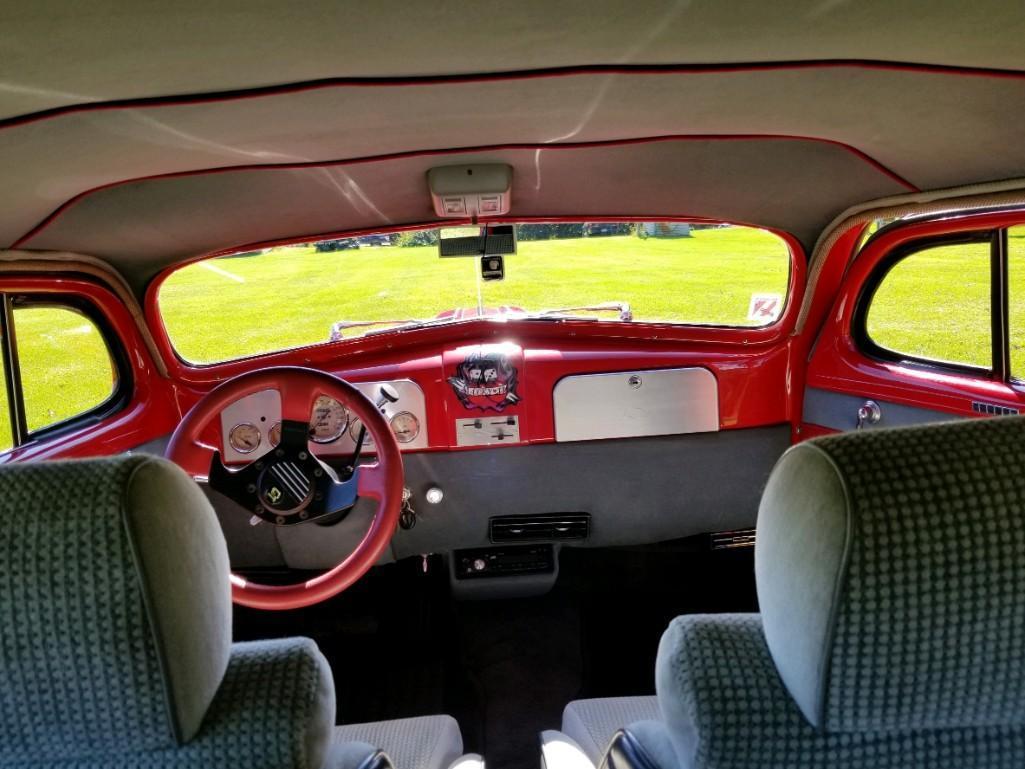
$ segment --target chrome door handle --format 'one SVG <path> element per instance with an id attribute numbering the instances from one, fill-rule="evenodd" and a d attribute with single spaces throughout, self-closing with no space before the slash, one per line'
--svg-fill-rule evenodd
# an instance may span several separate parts
<path id="1" fill-rule="evenodd" d="M 881 407 L 873 400 L 866 400 L 862 406 L 857 410 L 857 418 L 856 429 L 862 429 L 867 425 L 873 425 L 879 422 L 882 417 Z"/>

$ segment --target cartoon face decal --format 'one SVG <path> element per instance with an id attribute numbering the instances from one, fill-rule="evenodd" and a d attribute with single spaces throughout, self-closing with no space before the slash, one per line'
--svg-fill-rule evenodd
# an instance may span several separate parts
<path id="1" fill-rule="evenodd" d="M 509 363 L 506 355 L 496 354 L 483 354 L 478 352 L 470 355 L 456 367 L 456 375 L 447 379 L 464 408 L 471 409 L 502 411 L 508 406 L 518 403 L 520 398 L 516 392 L 518 370 Z"/>

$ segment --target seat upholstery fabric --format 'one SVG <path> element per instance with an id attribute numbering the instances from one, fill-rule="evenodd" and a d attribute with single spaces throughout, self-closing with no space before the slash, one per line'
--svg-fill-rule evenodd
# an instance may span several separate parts
<path id="1" fill-rule="evenodd" d="M 759 597 L 768 643 L 785 683 L 811 723 L 833 731 L 895 730 L 1017 723 L 1025 708 L 1025 418 L 1007 418 L 835 436 L 793 447 L 780 461 L 764 493 L 760 509 L 756 567 Z"/>
<path id="2" fill-rule="evenodd" d="M 656 666 L 656 686 L 664 722 L 681 767 L 759 767 L 1002 767 L 1025 766 L 1025 471 L 1025 418 L 1013 417 L 841 435 L 814 440 L 789 449 L 771 474 L 759 511 L 755 570 L 762 615 L 695 615 L 676 618 L 663 637 Z"/>
<path id="3" fill-rule="evenodd" d="M 461 756 L 463 748 L 461 733 L 458 724 L 451 716 L 437 715 L 370 723 L 345 725 L 336 727 L 333 738 L 334 742 L 359 742 L 373 745 L 385 752 L 396 769 L 446 769 Z"/>
<path id="4" fill-rule="evenodd" d="M 634 696 L 630 697 L 598 698 L 572 701 L 564 708 L 561 731 L 575 742 L 596 766 L 616 732 L 625 726 L 640 721 L 660 719 L 658 701 L 656 696 Z"/>
<path id="5" fill-rule="evenodd" d="M 163 459 L 139 456 L 68 462 L 11 465 L 0 468 L 0 734 L 0 767 L 99 769 L 225 767 L 233 769 L 358 769 L 380 749 L 388 753 L 397 769 L 445 769 L 460 756 L 463 743 L 455 720 L 442 716 L 335 728 L 335 688 L 328 663 L 312 640 L 301 638 L 232 644 L 229 566 L 224 538 L 206 496 L 182 470 Z"/>
<path id="6" fill-rule="evenodd" d="M 0 470 L 0 750 L 1 767 L 288 767 L 321 769 L 334 725 L 334 689 L 330 669 L 312 640 L 296 639 L 232 645 L 228 556 L 221 531 L 204 495 L 186 474 L 170 462 L 150 457 L 122 457 L 84 461 L 9 465 Z"/>
<path id="7" fill-rule="evenodd" d="M 967 727 L 959 729 L 826 733 L 810 725 L 782 684 L 764 638 L 760 616 L 753 614 L 737 615 L 695 615 L 680 617 L 672 622 L 661 641 L 657 665 L 657 687 L 663 715 L 681 767 L 714 767 L 718 769 L 771 769 L 791 766 L 797 769 L 904 769 L 908 767 L 933 767 L 940 769 L 1009 769 L 1025 765 L 1025 730 L 1019 726 Z"/>

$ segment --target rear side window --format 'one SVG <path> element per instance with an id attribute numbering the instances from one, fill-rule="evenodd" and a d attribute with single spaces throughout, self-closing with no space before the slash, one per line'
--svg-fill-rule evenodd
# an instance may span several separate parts
<path id="1" fill-rule="evenodd" d="M 985 240 L 927 246 L 900 258 L 882 275 L 868 305 L 864 329 L 869 346 L 885 356 L 988 369 L 991 365 L 993 356 L 991 290 L 991 242 L 988 235 Z"/>
<path id="2" fill-rule="evenodd" d="M 5 384 L 0 412 L 0 451 L 15 445 L 106 412 L 123 391 L 116 358 L 98 322 L 82 308 L 70 305 L 46 303 L 24 296 L 5 297 L 3 361 Z"/>
<path id="3" fill-rule="evenodd" d="M 1025 379 L 1025 226 L 1021 225 L 1007 229 L 1008 287 L 1009 348 L 1010 369 L 1012 377 L 1020 381 Z"/>

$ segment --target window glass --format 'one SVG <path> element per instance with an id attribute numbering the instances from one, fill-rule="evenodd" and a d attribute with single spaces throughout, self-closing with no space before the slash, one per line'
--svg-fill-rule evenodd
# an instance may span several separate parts
<path id="1" fill-rule="evenodd" d="M 106 401 L 116 390 L 116 370 L 101 332 L 88 317 L 69 307 L 39 306 L 24 306 L 14 308 L 14 321 L 27 427 L 30 432 L 53 425 L 92 410 Z"/>
<path id="2" fill-rule="evenodd" d="M 866 330 L 869 338 L 880 348 L 899 355 L 931 361 L 988 368 L 992 367 L 990 276 L 990 246 L 988 242 L 940 245 L 918 251 L 896 263 L 883 278 L 868 308 Z"/>
<path id="3" fill-rule="evenodd" d="M 216 258 L 187 265 L 171 274 L 160 287 L 159 309 L 175 351 L 190 363 L 211 363 L 328 341 L 338 320 L 349 322 L 339 333 L 347 337 L 382 330 L 409 320 L 447 321 L 474 317 L 481 305 L 487 315 L 532 315 L 575 307 L 565 314 L 606 320 L 620 319 L 620 310 L 596 310 L 593 305 L 628 304 L 634 321 L 753 327 L 772 325 L 782 313 L 788 289 L 791 254 L 782 238 L 752 227 L 650 222 L 642 223 L 517 224 L 517 253 L 506 256 L 504 280 L 480 281 L 478 257 L 439 258 L 437 228 L 321 242 Z"/>
<path id="4" fill-rule="evenodd" d="M 8 396 L 8 392 L 6 382 L 6 366 L 2 355 L 0 355 L 0 452 L 7 451 L 13 447 L 13 434 L 11 426 Z"/>
<path id="5" fill-rule="evenodd" d="M 1012 377 L 1020 380 L 1025 379 L 1025 224 L 1008 228 L 1008 297 L 1010 369 Z"/>

